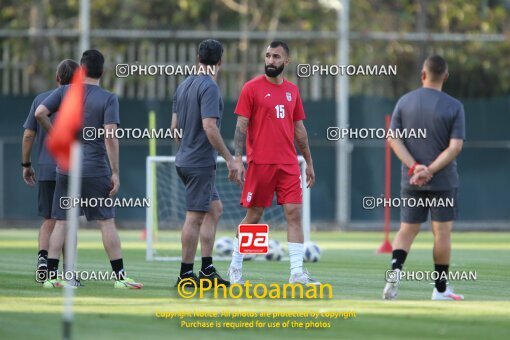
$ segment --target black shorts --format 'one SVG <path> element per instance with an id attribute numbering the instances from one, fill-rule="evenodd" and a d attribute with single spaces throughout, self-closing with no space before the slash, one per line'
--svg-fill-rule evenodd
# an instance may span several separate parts
<path id="1" fill-rule="evenodd" d="M 103 176 L 99 177 L 83 177 L 81 185 L 81 199 L 100 198 L 108 198 L 110 190 L 112 189 L 110 176 Z M 68 176 L 57 173 L 57 176 L 55 192 L 53 203 L 52 217 L 57 220 L 65 220 L 67 211 L 70 207 L 68 193 Z M 84 213 L 88 221 L 99 220 L 103 220 L 115 218 L 115 207 L 100 206 L 99 204 L 93 207 L 81 206 L 81 212 Z"/>
<path id="2" fill-rule="evenodd" d="M 219 195 L 215 185 L 215 180 L 216 166 L 202 167 L 198 168 L 186 167 L 176 167 L 177 173 L 181 179 L 185 186 L 186 195 L 186 210 L 189 211 L 208 212 L 209 210 L 211 201 L 219 200 Z"/>
<path id="3" fill-rule="evenodd" d="M 56 181 L 38 181 L 38 215 L 46 219 L 51 219 L 53 201 L 56 183 Z"/>
<path id="4" fill-rule="evenodd" d="M 410 207 L 409 205 L 401 206 L 401 222 L 415 224 L 427 222 L 429 210 L 431 215 L 431 220 L 438 222 L 447 222 L 456 220 L 458 216 L 457 199 L 457 188 L 449 190 L 437 191 L 402 189 L 401 192 L 401 198 L 410 199 L 433 202 L 435 198 L 436 203 L 429 206 L 421 206 L 417 205 Z M 448 204 L 452 202 L 454 204 Z"/>

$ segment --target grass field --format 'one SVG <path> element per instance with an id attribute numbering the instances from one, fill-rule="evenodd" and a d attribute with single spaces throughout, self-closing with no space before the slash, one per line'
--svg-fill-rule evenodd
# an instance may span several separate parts
<path id="1" fill-rule="evenodd" d="M 184 299 L 179 297 L 173 285 L 178 272 L 179 262 L 145 262 L 145 244 L 139 239 L 139 232 L 122 231 L 125 265 L 130 276 L 146 284 L 143 290 L 114 290 L 112 282 L 96 281 L 85 282 L 85 287 L 76 290 L 74 332 L 74 339 L 161 339 L 195 337 L 204 338 L 273 339 L 287 337 L 294 340 L 311 336 L 315 339 L 354 338 L 372 339 L 427 338 L 489 339 L 508 338 L 510 313 L 510 291 L 508 287 L 510 255 L 510 233 L 457 233 L 453 235 L 453 250 L 451 270 L 477 272 L 477 281 L 459 281 L 453 283 L 456 291 L 465 295 L 466 300 L 459 302 L 432 302 L 430 298 L 433 286 L 428 282 L 411 281 L 402 283 L 398 301 L 382 301 L 381 296 L 384 280 L 384 273 L 389 263 L 389 255 L 374 254 L 381 241 L 381 233 L 329 232 L 312 234 L 324 253 L 321 261 L 306 266 L 315 278 L 334 286 L 333 300 L 282 300 Z M 46 290 L 34 281 L 35 256 L 37 251 L 37 230 L 0 230 L 0 339 L 56 339 L 61 335 L 62 290 Z M 181 328 L 179 320 L 156 318 L 156 311 L 198 311 L 310 311 L 354 311 L 356 318 L 330 320 L 332 327 L 325 329 L 197 329 Z M 78 270 L 110 270 L 98 230 L 80 231 L 79 241 Z M 245 264 L 246 278 L 254 282 L 283 283 L 288 279 L 288 262 L 251 261 Z M 429 231 L 418 236 L 406 264 L 406 270 L 432 270 L 432 238 Z M 170 255 L 179 255 L 179 233 L 172 233 L 171 241 L 166 244 Z M 217 262 L 216 267 L 225 275 L 229 262 Z M 285 235 L 272 233 L 273 237 L 284 241 Z"/>

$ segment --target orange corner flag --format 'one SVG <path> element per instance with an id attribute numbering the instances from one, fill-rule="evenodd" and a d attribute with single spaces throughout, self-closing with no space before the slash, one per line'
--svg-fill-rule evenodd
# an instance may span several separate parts
<path id="1" fill-rule="evenodd" d="M 83 83 L 84 75 L 84 70 L 80 67 L 75 73 L 59 108 L 53 127 L 49 133 L 47 139 L 47 147 L 49 151 L 55 158 L 59 167 L 64 171 L 68 171 L 70 166 L 70 155 L 72 143 L 76 140 L 76 136 L 78 132 L 82 127 L 83 121 L 83 109 L 84 87 Z"/>

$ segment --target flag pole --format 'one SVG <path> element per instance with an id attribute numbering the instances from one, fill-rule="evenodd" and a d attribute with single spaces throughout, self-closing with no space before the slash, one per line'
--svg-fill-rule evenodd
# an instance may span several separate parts
<path id="1" fill-rule="evenodd" d="M 389 206 L 385 206 L 384 209 L 384 240 L 380 247 L 378 248 L 377 253 L 391 253 L 393 248 L 389 239 L 391 218 L 391 212 Z M 391 149 L 388 139 L 385 142 L 385 199 L 388 200 L 391 198 Z M 387 132 L 390 128 L 391 120 L 391 116 L 386 114 L 385 119 L 385 126 Z"/>
<path id="2" fill-rule="evenodd" d="M 76 243 L 77 245 L 77 234 L 79 222 L 80 205 L 72 204 L 71 207 L 67 212 L 67 231 L 66 235 L 64 260 L 65 266 L 65 274 L 73 272 L 77 258 Z M 81 174 L 82 154 L 80 140 L 72 142 L 71 151 L 71 165 L 69 174 L 70 184 L 68 195 L 71 200 L 80 197 L 81 189 Z M 74 289 L 76 288 L 68 284 L 64 289 L 63 333 L 63 340 L 70 340 L 72 332 L 73 309 Z M 76 279 L 73 274 L 73 280 Z"/>

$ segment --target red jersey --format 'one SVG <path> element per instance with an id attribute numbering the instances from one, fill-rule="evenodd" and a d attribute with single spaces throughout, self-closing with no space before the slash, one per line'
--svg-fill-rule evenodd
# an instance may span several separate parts
<path id="1" fill-rule="evenodd" d="M 294 144 L 294 122 L 306 119 L 298 87 L 285 79 L 281 85 L 274 84 L 267 80 L 264 74 L 249 81 L 244 85 L 235 109 L 236 114 L 249 118 L 246 147 L 248 161 L 257 164 L 297 164 L 297 153 Z"/>

